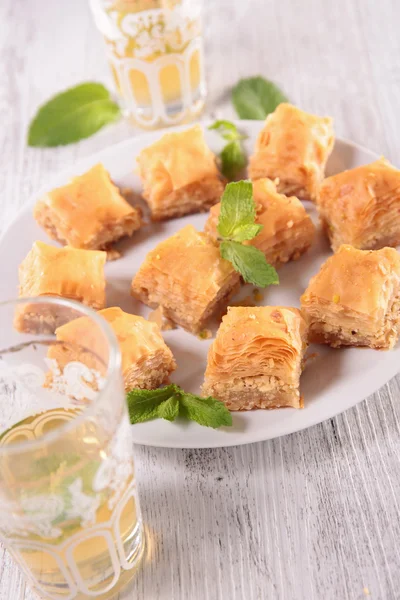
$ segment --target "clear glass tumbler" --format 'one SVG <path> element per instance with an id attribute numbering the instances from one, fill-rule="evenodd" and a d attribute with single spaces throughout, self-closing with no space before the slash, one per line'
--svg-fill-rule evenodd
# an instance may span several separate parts
<path id="1" fill-rule="evenodd" d="M 67 600 L 89 598 L 108 598 L 131 578 L 143 554 L 144 544 L 143 530 L 135 482 L 131 435 L 120 365 L 121 358 L 116 338 L 106 321 L 89 308 L 72 301 L 47 297 L 26 300 L 21 299 L 0 304 L 0 537 L 23 571 L 32 587 L 41 597 L 53 600 Z M 49 334 L 51 325 L 60 320 L 66 324 L 73 320 L 76 343 L 58 342 L 55 334 Z M 96 335 L 90 338 L 84 335 L 88 318 L 95 324 Z"/>
<path id="2" fill-rule="evenodd" d="M 193 120 L 203 110 L 206 92 L 201 19 L 201 0 L 89 0 L 96 23 L 105 40 L 107 53 L 117 90 L 127 114 L 141 127 L 150 128 L 172 125 Z"/>

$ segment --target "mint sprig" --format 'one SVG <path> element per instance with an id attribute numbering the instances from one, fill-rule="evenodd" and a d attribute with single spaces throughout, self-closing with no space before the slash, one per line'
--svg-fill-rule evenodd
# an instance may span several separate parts
<path id="1" fill-rule="evenodd" d="M 240 142 L 248 137 L 247 136 L 239 132 L 235 124 L 226 120 L 218 120 L 209 127 L 210 130 L 216 130 L 227 143 L 222 150 L 220 154 L 221 162 L 221 169 L 224 176 L 229 180 L 233 179 L 246 164 L 246 158 Z"/>
<path id="2" fill-rule="evenodd" d="M 261 119 L 265 119 L 268 114 L 274 111 L 279 104 L 288 100 L 284 93 L 272 82 L 260 76 L 248 78 L 243 79 L 236 84 L 232 91 L 232 100 L 238 116 L 242 119 L 249 119 L 254 120 Z"/>
<path id="3" fill-rule="evenodd" d="M 232 264 L 235 270 L 241 274 L 245 283 L 252 283 L 258 287 L 262 288 L 279 283 L 279 277 L 274 267 L 268 263 L 263 252 L 253 246 L 244 245 L 236 241 L 222 241 L 220 248 L 221 256 Z"/>
<path id="4" fill-rule="evenodd" d="M 156 418 L 163 418 L 170 421 L 174 421 L 179 416 L 196 422 L 203 426 L 215 428 L 232 425 L 232 416 L 228 410 L 222 402 L 212 397 L 205 398 L 184 392 L 180 387 L 173 383 L 163 388 L 155 390 L 132 389 L 127 395 L 128 408 L 131 424 L 141 423 Z"/>
<path id="5" fill-rule="evenodd" d="M 40 107 L 30 125 L 28 135 L 28 145 L 38 147 L 50 147 L 69 144 L 91 136 L 104 126 L 120 118 L 121 114 L 119 106 L 111 99 L 109 91 L 100 83 L 89 82 L 78 85 L 58 94 Z"/>
<path id="6" fill-rule="evenodd" d="M 265 256 L 260 250 L 251 245 L 245 245 L 241 242 L 253 239 L 262 229 L 262 225 L 256 224 L 256 208 L 253 196 L 253 184 L 247 180 L 228 184 L 221 199 L 221 206 L 217 229 L 221 243 L 220 252 L 222 258 L 229 261 L 237 272 L 240 273 L 246 283 L 250 283 L 263 288 L 267 286 L 279 283 L 279 277 L 274 267 L 267 263 Z"/>

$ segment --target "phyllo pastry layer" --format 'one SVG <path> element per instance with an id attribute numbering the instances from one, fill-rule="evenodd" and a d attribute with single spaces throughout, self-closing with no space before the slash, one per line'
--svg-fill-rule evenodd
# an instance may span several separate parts
<path id="1" fill-rule="evenodd" d="M 302 369 L 302 361 L 307 345 L 307 332 L 306 323 L 299 309 L 274 306 L 262 307 L 230 307 L 223 319 L 215 340 L 209 350 L 205 379 L 202 391 L 204 395 L 211 395 L 223 401 L 230 410 L 249 410 L 257 408 L 269 408 L 288 407 L 301 408 L 301 399 L 299 389 L 299 381 Z"/>
<path id="2" fill-rule="evenodd" d="M 51 238 L 79 249 L 105 249 L 122 237 L 129 236 L 142 226 L 141 210 L 133 207 L 124 199 L 119 190 L 112 182 L 108 173 L 102 164 L 98 164 L 82 175 L 74 178 L 65 186 L 53 189 L 37 202 L 34 209 L 34 216 L 36 220 L 46 231 Z"/>
<path id="3" fill-rule="evenodd" d="M 193 226 L 187 225 L 173 236 L 158 244 L 154 250 L 149 252 L 132 282 L 131 294 L 153 308 L 161 306 L 166 317 L 190 332 L 197 333 L 201 331 L 210 317 L 225 308 L 230 298 L 240 288 L 239 276 L 228 261 L 221 258 L 218 244 L 208 235 L 196 231 Z"/>
<path id="4" fill-rule="evenodd" d="M 257 212 L 256 223 L 263 226 L 261 232 L 252 240 L 244 243 L 253 245 L 265 254 L 267 262 L 275 266 L 289 261 L 298 259 L 311 245 L 315 232 L 315 228 L 302 203 L 295 197 L 287 197 L 277 192 L 275 183 L 267 178 L 263 178 L 253 182 L 253 194 Z M 205 231 L 214 237 L 217 237 L 217 227 L 220 211 L 220 202 L 210 209 L 210 215 L 205 226 Z"/>
<path id="5" fill-rule="evenodd" d="M 381 158 L 373 163 L 343 172 L 328 178 L 322 184 L 317 202 L 321 220 L 330 240 L 332 248 L 336 250 L 341 244 L 350 244 L 359 249 L 378 249 L 387 246 L 396 246 L 400 244 L 400 171 L 394 167 L 385 159 Z"/>
<path id="6" fill-rule="evenodd" d="M 99 315 L 106 319 L 111 326 L 118 340 L 122 358 L 122 370 L 126 392 L 133 388 L 154 389 L 167 382 L 170 374 L 176 369 L 176 364 L 171 351 L 165 343 L 158 326 L 139 316 L 123 312 L 119 307 L 113 307 L 99 311 Z M 90 319 L 84 317 L 72 321 L 56 330 L 57 341 L 62 343 L 53 345 L 48 352 L 48 357 L 57 361 L 57 367 L 62 371 L 67 363 L 73 361 L 79 361 L 103 374 L 106 360 L 102 364 L 99 358 L 107 355 L 106 342 L 96 324 Z"/>
<path id="7" fill-rule="evenodd" d="M 303 199 L 316 200 L 319 187 L 324 177 L 325 167 L 334 144 L 333 122 L 331 118 L 316 116 L 305 112 L 290 104 L 282 103 L 267 118 L 257 141 L 254 153 L 249 162 L 249 175 L 252 180 L 268 177 L 273 180 L 279 178 L 278 191 L 286 195 L 294 195 Z"/>
<path id="8" fill-rule="evenodd" d="M 215 156 L 205 143 L 202 127 L 198 125 L 187 130 L 174 133 L 167 133 L 156 142 L 142 151 L 137 159 L 139 174 L 144 188 L 143 195 L 151 210 L 152 220 L 157 221 L 182 216 L 187 214 L 206 211 L 214 204 L 219 201 L 225 187 L 225 183 L 217 168 Z"/>
<path id="9" fill-rule="evenodd" d="M 106 253 L 101 251 L 94 251 L 80 250 L 68 247 L 58 248 L 36 241 L 19 268 L 19 297 L 33 297 L 51 295 L 72 299 L 83 303 L 97 310 L 105 307 L 105 285 L 104 267 L 106 260 Z M 18 317 L 15 322 L 16 329 L 27 331 L 33 331 L 52 332 L 70 318 L 68 310 L 63 311 L 61 308 L 49 305 L 39 305 L 27 304 L 18 311 Z"/>
<path id="10" fill-rule="evenodd" d="M 309 325 L 309 338 L 311 342 L 324 343 L 333 347 L 346 346 L 365 346 L 373 348 L 392 348 L 398 339 L 400 328 L 400 255 L 395 249 L 386 248 L 376 251 L 361 251 L 349 245 L 342 245 L 337 252 L 323 264 L 318 274 L 313 277 L 301 299 L 301 306 Z"/>

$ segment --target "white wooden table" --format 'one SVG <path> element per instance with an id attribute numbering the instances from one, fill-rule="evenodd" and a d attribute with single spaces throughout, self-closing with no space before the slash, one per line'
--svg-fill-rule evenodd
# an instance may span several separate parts
<path id="1" fill-rule="evenodd" d="M 269 442 L 220 450 L 167 450 L 136 447 L 137 467 L 144 517 L 152 536 L 151 554 L 131 587 L 119 598 L 147 600 L 356 600 L 370 597 L 376 600 L 400 599 L 400 377 L 367 401 L 336 418 L 305 431 Z M 233 116 L 227 89 L 243 76 L 260 73 L 278 82 L 294 102 L 306 110 L 334 116 L 337 133 L 381 153 L 400 166 L 400 0 L 394 0 L 205 0 L 206 41 L 209 91 L 208 112 L 228 117 Z M 80 144 L 64 148 L 44 150 L 28 149 L 25 142 L 28 123 L 37 105 L 56 92 L 80 81 L 108 79 L 102 43 L 93 25 L 85 0 L 0 0 L 0 227 L 4 225 L 50 174 L 92 152 L 136 133 L 123 122 Z M 0 600 L 33 599 L 11 557 L 0 549 Z"/>

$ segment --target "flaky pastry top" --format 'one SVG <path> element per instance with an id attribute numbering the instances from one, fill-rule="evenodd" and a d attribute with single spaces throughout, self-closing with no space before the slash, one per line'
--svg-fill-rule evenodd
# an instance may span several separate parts
<path id="1" fill-rule="evenodd" d="M 83 250 L 72 248 L 67 246 L 60 248 L 48 245 L 37 240 L 19 268 L 20 294 L 26 297 L 33 297 L 45 294 L 51 294 L 66 297 L 78 297 L 88 304 L 104 304 L 105 292 L 104 267 L 106 260 L 106 252 L 101 251 Z"/>
<path id="2" fill-rule="evenodd" d="M 317 204 L 322 213 L 328 220 L 330 224 L 338 227 L 349 240 L 356 240 L 359 230 L 365 231 L 369 225 L 373 226 L 374 222 L 380 215 L 380 211 L 389 211 L 392 202 L 400 203 L 400 171 L 393 166 L 385 158 L 381 158 L 369 164 L 339 173 L 324 180 L 320 189 Z"/>
<path id="3" fill-rule="evenodd" d="M 67 185 L 53 189 L 41 198 L 35 208 L 34 212 L 40 211 L 42 203 L 50 208 L 57 219 L 57 225 L 60 233 L 68 238 L 69 231 L 73 230 L 75 237 L 79 238 L 82 244 L 88 242 L 104 228 L 125 217 L 136 214 L 135 209 L 123 198 L 117 186 L 113 184 L 107 171 L 102 164 L 97 164 L 85 173 L 72 179 Z"/>
<path id="4" fill-rule="evenodd" d="M 294 381 L 299 375 L 301 358 L 305 346 L 306 332 L 306 323 L 299 309 L 274 306 L 264 306 L 262 307 L 229 307 L 226 315 L 224 316 L 216 337 L 210 348 L 205 376 L 207 380 L 218 380 L 231 379 L 237 377 L 248 377 L 270 375 L 283 378 L 286 382 Z"/>
<path id="5" fill-rule="evenodd" d="M 153 202 L 169 193 L 192 183 L 200 181 L 205 178 L 218 176 L 218 171 L 214 154 L 208 147 L 204 139 L 204 135 L 201 127 L 198 125 L 183 131 L 165 134 L 156 142 L 142 151 L 137 158 L 138 171 L 145 184 L 145 188 L 149 191 Z"/>
<path id="6" fill-rule="evenodd" d="M 172 236 L 157 245 L 155 249 L 149 252 L 146 257 L 133 281 L 133 287 L 148 283 L 151 289 L 153 281 L 160 283 L 162 279 L 165 286 L 164 294 L 178 293 L 180 298 L 187 297 L 194 303 L 200 305 L 206 305 L 218 292 L 234 272 L 232 265 L 227 261 L 221 258 L 218 244 L 208 235 L 198 231 L 191 225 L 187 225 Z"/>
<path id="7" fill-rule="evenodd" d="M 319 165 L 324 165 L 334 143 L 333 120 L 329 117 L 320 117 L 306 112 L 288 103 L 280 103 L 274 112 L 268 115 L 263 128 L 258 137 L 256 144 L 256 153 L 266 151 L 273 162 L 281 164 L 286 172 L 291 164 L 296 167 L 300 164 L 307 167 L 310 161 Z"/>
<path id="8" fill-rule="evenodd" d="M 380 318 L 387 308 L 390 300 L 393 295 L 393 290 L 398 288 L 400 280 L 400 255 L 394 248 L 385 248 L 374 251 L 365 251 L 357 249 L 349 245 L 342 245 L 335 254 L 328 259 L 322 266 L 319 272 L 311 280 L 301 299 L 301 304 L 305 307 L 320 303 L 329 303 L 329 309 L 339 311 L 344 308 L 375 318 Z"/>
<path id="9" fill-rule="evenodd" d="M 173 356 L 165 343 L 157 324 L 146 320 L 142 317 L 127 313 L 118 307 L 110 307 L 98 312 L 110 325 L 116 335 L 121 352 L 122 360 L 122 371 L 125 372 L 131 368 L 133 364 L 137 364 L 159 350 L 162 350 Z M 97 324 L 88 318 L 82 317 L 60 327 L 56 331 L 57 340 L 73 344 L 83 345 L 96 351 L 101 357 L 106 356 L 106 341 Z"/>

